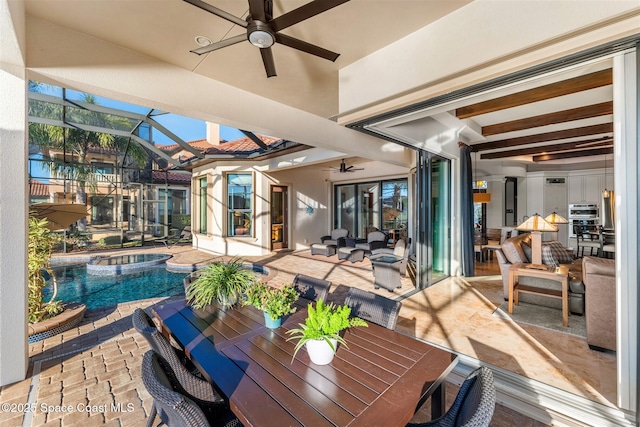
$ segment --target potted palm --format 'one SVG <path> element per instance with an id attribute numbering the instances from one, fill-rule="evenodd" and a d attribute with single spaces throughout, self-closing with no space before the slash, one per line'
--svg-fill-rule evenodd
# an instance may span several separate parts
<path id="1" fill-rule="evenodd" d="M 257 308 L 264 311 L 265 319 L 265 325 L 269 328 L 273 329 L 278 328 L 281 324 L 283 317 L 296 311 L 292 304 L 298 299 L 299 295 L 292 285 L 287 285 L 280 288 L 271 287 L 263 283 L 258 283 L 247 289 L 242 305 L 252 305 Z"/>
<path id="2" fill-rule="evenodd" d="M 202 270 L 198 278 L 189 285 L 186 290 L 186 298 L 194 308 L 202 309 L 216 301 L 222 304 L 223 308 L 228 308 L 234 305 L 245 291 L 257 281 L 257 276 L 255 272 L 244 266 L 242 260 L 238 258 L 235 258 L 226 263 L 219 261 L 212 263 Z"/>
<path id="3" fill-rule="evenodd" d="M 327 304 L 323 303 L 322 300 L 318 300 L 315 307 L 310 303 L 308 307 L 308 314 L 304 324 L 299 324 L 300 328 L 292 329 L 286 332 L 292 336 L 286 340 L 299 339 L 295 347 L 293 359 L 300 348 L 305 345 L 310 358 L 312 362 L 318 365 L 324 365 L 331 362 L 335 354 L 339 342 L 346 346 L 345 340 L 340 336 L 340 332 L 350 327 L 363 326 L 368 326 L 365 321 L 357 317 L 350 318 L 351 308 L 346 305 L 341 305 L 337 306 L 331 303 Z"/>

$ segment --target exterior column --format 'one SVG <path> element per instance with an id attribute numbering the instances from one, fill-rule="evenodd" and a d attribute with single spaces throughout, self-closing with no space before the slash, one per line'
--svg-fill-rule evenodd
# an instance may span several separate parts
<path id="1" fill-rule="evenodd" d="M 27 116 L 26 112 L 27 88 L 23 51 L 24 39 L 24 7 L 22 2 L 0 0 L 0 90 L 2 97 L 0 101 L 0 386 L 22 380 L 26 377 L 28 364 L 27 325 L 27 219 L 28 199 L 27 166 Z"/>

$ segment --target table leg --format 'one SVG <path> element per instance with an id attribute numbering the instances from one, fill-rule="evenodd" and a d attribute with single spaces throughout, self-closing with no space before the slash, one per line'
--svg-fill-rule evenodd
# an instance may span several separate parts
<path id="1" fill-rule="evenodd" d="M 511 271 L 510 270 L 509 277 L 509 281 L 508 302 L 508 310 L 509 314 L 513 314 L 513 298 L 514 288 L 515 276 L 515 272 Z"/>
<path id="2" fill-rule="evenodd" d="M 431 420 L 434 420 L 440 417 L 445 413 L 446 407 L 446 381 L 443 381 L 435 390 L 431 397 Z"/>
<path id="3" fill-rule="evenodd" d="M 568 327 L 569 304 L 568 297 L 568 281 L 570 280 L 566 276 L 562 281 L 562 299 L 563 321 L 563 326 Z"/>

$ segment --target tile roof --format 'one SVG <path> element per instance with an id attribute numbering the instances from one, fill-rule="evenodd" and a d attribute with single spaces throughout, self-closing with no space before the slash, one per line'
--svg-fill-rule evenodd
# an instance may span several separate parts
<path id="1" fill-rule="evenodd" d="M 191 180 L 191 173 L 187 173 L 174 171 L 170 171 L 166 173 L 162 171 L 152 171 L 152 178 L 153 182 L 164 182 L 166 177 L 168 182 L 175 183 L 181 183 L 190 184 Z"/>
<path id="2" fill-rule="evenodd" d="M 35 180 L 29 180 L 30 194 L 31 196 L 40 197 L 48 197 L 49 195 L 48 184 Z"/>
<path id="3" fill-rule="evenodd" d="M 216 145 L 211 144 L 205 139 L 198 139 L 200 140 L 185 141 L 188 145 L 202 152 Z M 166 145 L 154 144 L 156 148 L 169 153 L 178 152 L 185 149 L 177 143 L 176 144 Z M 223 140 L 221 140 L 221 144 L 226 142 Z"/>
<path id="4" fill-rule="evenodd" d="M 248 137 L 246 137 L 224 143 L 217 146 L 213 146 L 205 151 L 204 154 L 226 154 L 238 152 L 252 152 L 262 150 L 259 146 Z M 263 141 L 265 145 L 270 146 L 283 140 L 282 139 L 255 134 L 259 139 Z"/>

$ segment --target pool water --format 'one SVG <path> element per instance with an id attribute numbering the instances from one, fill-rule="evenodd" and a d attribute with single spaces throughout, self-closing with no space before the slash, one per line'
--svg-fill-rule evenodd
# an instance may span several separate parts
<path id="1" fill-rule="evenodd" d="M 99 276 L 87 274 L 85 264 L 74 266 L 56 267 L 55 271 L 58 283 L 58 292 L 57 299 L 66 302 L 80 302 L 85 304 L 89 310 L 115 305 L 119 303 L 149 298 L 162 297 L 184 294 L 183 279 L 188 273 L 175 273 L 167 271 L 164 265 L 120 275 Z M 45 302 L 50 298 L 53 288 L 49 285 L 43 291 Z"/>

